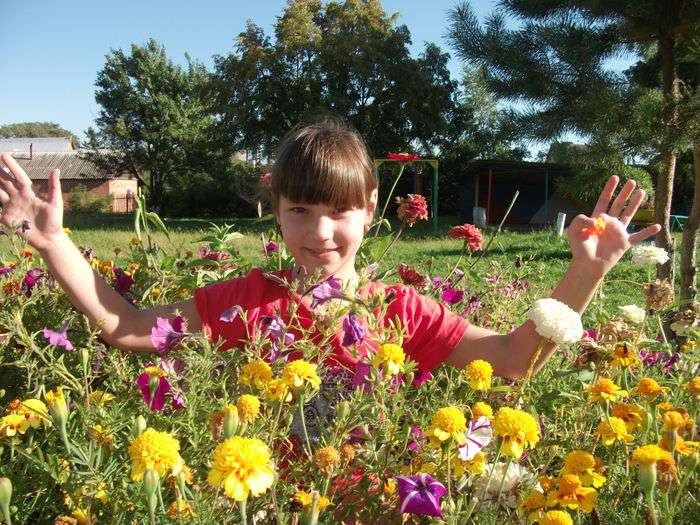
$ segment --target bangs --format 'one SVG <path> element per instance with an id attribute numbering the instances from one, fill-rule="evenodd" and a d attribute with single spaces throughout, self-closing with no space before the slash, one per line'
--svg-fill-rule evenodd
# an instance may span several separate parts
<path id="1" fill-rule="evenodd" d="M 369 204 L 369 196 L 377 186 L 373 171 L 373 164 L 363 140 L 357 133 L 338 123 L 323 123 L 302 128 L 291 132 L 281 144 L 277 159 L 272 170 L 272 189 L 273 203 L 275 207 L 280 194 L 293 202 L 312 204 L 326 204 L 334 207 L 357 208 L 366 208 Z"/>

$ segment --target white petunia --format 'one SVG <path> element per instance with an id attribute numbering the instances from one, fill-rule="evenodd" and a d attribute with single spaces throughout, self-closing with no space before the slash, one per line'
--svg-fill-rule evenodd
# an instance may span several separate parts
<path id="1" fill-rule="evenodd" d="M 535 476 L 531 470 L 515 462 L 511 462 L 506 471 L 506 464 L 498 462 L 495 466 L 491 463 L 486 465 L 485 471 L 473 481 L 473 493 L 476 497 L 480 497 L 486 487 L 484 500 L 494 502 L 501 492 L 501 498 L 499 502 L 502 505 L 513 508 L 517 507 L 518 496 L 525 487 L 531 487 L 535 480 Z M 502 490 L 501 490 L 501 482 L 503 483 Z"/>
<path id="2" fill-rule="evenodd" d="M 530 309 L 529 314 L 529 318 L 535 323 L 537 332 L 542 336 L 560 345 L 573 343 L 581 339 L 583 331 L 580 315 L 565 304 L 555 299 L 549 298 L 537 300 Z"/>
<path id="3" fill-rule="evenodd" d="M 639 265 L 645 265 L 662 264 L 666 263 L 669 259 L 668 253 L 662 248 L 646 244 L 648 245 L 641 245 L 637 246 L 632 249 L 632 262 Z"/>
<path id="4" fill-rule="evenodd" d="M 486 416 L 482 416 L 477 419 L 470 421 L 468 430 L 465 434 L 466 439 L 466 443 L 458 448 L 459 458 L 463 461 L 471 461 L 481 449 L 489 444 L 493 435 L 493 430 L 488 418 Z"/>
<path id="5" fill-rule="evenodd" d="M 619 309 L 624 319 L 630 322 L 637 323 L 641 323 L 645 320 L 646 313 L 644 309 L 635 305 L 631 304 L 629 305 L 620 306 Z"/>

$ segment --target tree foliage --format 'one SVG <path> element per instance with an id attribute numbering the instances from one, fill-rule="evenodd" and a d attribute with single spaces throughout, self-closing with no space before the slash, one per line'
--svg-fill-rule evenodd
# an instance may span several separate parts
<path id="1" fill-rule="evenodd" d="M 0 126 L 0 137 L 7 138 L 20 138 L 43 137 L 67 137 L 71 138 L 73 146 L 77 147 L 79 143 L 78 138 L 71 132 L 63 128 L 58 124 L 53 122 L 21 122 L 19 123 L 12 123 Z"/>

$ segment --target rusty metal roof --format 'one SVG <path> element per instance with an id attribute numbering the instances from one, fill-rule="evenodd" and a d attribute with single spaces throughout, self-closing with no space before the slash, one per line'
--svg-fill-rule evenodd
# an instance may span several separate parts
<path id="1" fill-rule="evenodd" d="M 59 169 L 61 173 L 61 179 L 67 180 L 72 179 L 98 179 L 131 178 L 131 174 L 125 173 L 119 174 L 106 172 L 87 159 L 83 151 L 78 150 L 69 152 L 33 153 L 31 160 L 28 154 L 14 154 L 13 156 L 32 180 L 46 180 L 53 169 Z"/>

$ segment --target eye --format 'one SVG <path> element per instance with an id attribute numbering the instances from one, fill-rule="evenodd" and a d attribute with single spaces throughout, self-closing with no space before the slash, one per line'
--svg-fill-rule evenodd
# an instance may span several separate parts
<path id="1" fill-rule="evenodd" d="M 344 207 L 337 207 L 339 208 L 335 208 L 334 213 L 337 214 L 343 214 L 350 211 L 350 208 Z"/>
<path id="2" fill-rule="evenodd" d="M 291 208 L 290 211 L 295 214 L 303 214 L 307 212 L 307 209 L 303 207 L 299 206 L 297 206 Z"/>

